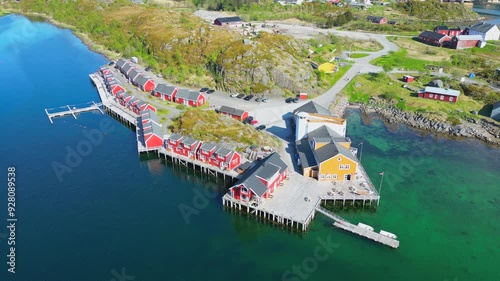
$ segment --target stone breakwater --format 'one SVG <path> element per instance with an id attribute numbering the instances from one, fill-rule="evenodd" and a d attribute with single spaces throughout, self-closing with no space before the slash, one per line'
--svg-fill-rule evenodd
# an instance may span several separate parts
<path id="1" fill-rule="evenodd" d="M 480 119 L 466 118 L 466 120 L 460 120 L 462 124 L 454 125 L 450 123 L 429 118 L 425 113 L 406 112 L 382 102 L 371 101 L 369 104 L 360 105 L 360 109 L 364 113 L 374 112 L 382 116 L 390 123 L 404 123 L 412 127 L 433 132 L 448 134 L 453 136 L 462 137 L 473 137 L 481 140 L 487 143 L 500 146 L 500 126 L 483 118 Z"/>

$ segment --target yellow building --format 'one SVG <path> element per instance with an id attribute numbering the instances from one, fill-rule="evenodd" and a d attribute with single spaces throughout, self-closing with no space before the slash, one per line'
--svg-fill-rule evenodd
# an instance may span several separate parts
<path id="1" fill-rule="evenodd" d="M 351 150 L 351 143 L 349 138 L 343 137 L 338 134 L 327 126 L 323 126 L 307 134 L 307 137 L 296 141 L 299 165 L 301 165 L 304 176 L 312 177 L 322 181 L 333 181 L 354 180 L 358 166 L 358 160 Z"/>

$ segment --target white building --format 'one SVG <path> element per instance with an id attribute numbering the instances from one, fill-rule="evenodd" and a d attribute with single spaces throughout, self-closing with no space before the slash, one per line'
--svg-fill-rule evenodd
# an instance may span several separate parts
<path id="1" fill-rule="evenodd" d="M 500 36 L 500 31 L 498 27 L 496 25 L 483 22 L 481 22 L 471 26 L 469 29 L 469 35 L 478 35 L 482 36 L 483 40 L 483 41 L 494 40 L 499 40 Z"/>
<path id="2" fill-rule="evenodd" d="M 342 137 L 345 137 L 346 133 L 346 120 L 338 117 L 334 117 L 332 113 L 327 109 L 312 101 L 298 108 L 293 112 L 295 125 L 296 134 L 296 141 L 307 137 L 307 134 L 323 126 L 328 127 Z"/>

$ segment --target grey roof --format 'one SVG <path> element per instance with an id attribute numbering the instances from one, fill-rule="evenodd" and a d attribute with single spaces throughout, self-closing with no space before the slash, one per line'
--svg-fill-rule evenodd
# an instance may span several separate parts
<path id="1" fill-rule="evenodd" d="M 357 158 L 354 156 L 350 150 L 337 143 L 330 143 L 326 145 L 325 145 L 318 149 L 314 151 L 315 157 L 318 163 L 321 163 L 332 158 L 333 157 L 339 154 L 340 154 L 356 162 L 357 162 Z"/>
<path id="2" fill-rule="evenodd" d="M 183 138 L 183 136 L 179 134 L 175 133 L 174 133 L 170 135 L 168 139 L 173 141 L 175 142 Z"/>
<path id="3" fill-rule="evenodd" d="M 448 35 L 446 35 L 431 31 L 424 31 L 417 37 L 423 37 L 432 39 L 436 40 L 440 40 L 445 37 Z"/>
<path id="4" fill-rule="evenodd" d="M 257 176 L 267 181 L 271 179 L 274 175 L 280 171 L 280 167 L 277 166 L 271 163 L 266 163 L 262 166 L 264 167 L 258 171 L 256 175 Z"/>
<path id="5" fill-rule="evenodd" d="M 434 30 L 448 30 L 450 29 L 446 26 L 436 26 Z"/>
<path id="6" fill-rule="evenodd" d="M 132 103 L 140 101 L 139 99 L 134 96 L 128 101 L 128 104 L 132 104 Z"/>
<path id="7" fill-rule="evenodd" d="M 275 166 L 279 167 L 279 172 L 282 173 L 288 167 L 279 156 L 277 153 L 274 153 L 269 156 L 258 162 L 254 166 L 244 173 L 242 177 L 234 186 L 243 185 L 247 188 L 251 189 L 257 196 L 261 197 L 267 190 L 267 188 L 257 176 L 261 171 L 262 169 L 269 168 L 276 169 L 271 166 Z"/>
<path id="8" fill-rule="evenodd" d="M 238 116 L 242 116 L 245 112 L 244 110 L 238 109 L 232 107 L 226 106 L 221 106 L 219 110 L 219 112 L 232 115 Z"/>
<path id="9" fill-rule="evenodd" d="M 237 168 L 245 171 L 249 169 L 252 165 L 251 162 L 247 161 L 244 163 L 239 165 Z"/>
<path id="10" fill-rule="evenodd" d="M 304 168 L 312 167 L 317 165 L 316 161 L 314 157 L 314 154 L 311 148 L 307 139 L 303 138 L 304 139 L 298 140 L 296 142 L 296 146 L 299 157 L 301 162 L 301 166 Z"/>
<path id="11" fill-rule="evenodd" d="M 117 60 L 115 64 L 116 66 L 117 67 L 121 69 L 126 62 L 126 60 L 125 60 L 121 58 Z"/>
<path id="12" fill-rule="evenodd" d="M 314 139 L 317 142 L 348 142 L 350 141 L 346 138 L 341 136 L 333 130 L 325 125 L 324 125 L 308 133 L 307 138 L 309 141 Z"/>
<path id="13" fill-rule="evenodd" d="M 131 79 L 133 79 L 137 77 L 140 73 L 136 68 L 133 68 L 128 74 L 128 78 Z"/>
<path id="14" fill-rule="evenodd" d="M 200 94 L 199 92 L 185 89 L 179 89 L 176 95 L 176 98 L 180 98 L 193 101 L 197 101 L 198 98 Z"/>
<path id="15" fill-rule="evenodd" d="M 490 117 L 494 119 L 495 120 L 500 121 L 500 100 L 493 105 L 492 111 Z"/>
<path id="16" fill-rule="evenodd" d="M 435 87 L 431 87 L 427 86 L 426 88 L 425 86 L 425 92 L 430 93 L 436 94 L 440 94 L 444 95 L 457 97 L 460 95 L 460 91 L 451 89 L 447 89 Z"/>
<path id="17" fill-rule="evenodd" d="M 186 146 L 190 146 L 196 143 L 197 141 L 198 140 L 189 137 L 185 138 L 180 142 Z"/>
<path id="18" fill-rule="evenodd" d="M 147 128 L 143 129 L 143 134 L 146 135 L 149 133 L 152 133 L 160 137 L 162 137 L 162 130 L 160 125 L 156 123 L 149 121 L 151 122 L 146 123 L 143 127 L 149 126 Z"/>
<path id="19" fill-rule="evenodd" d="M 136 85 L 144 86 L 150 79 L 149 77 L 145 76 L 142 74 L 141 74 L 135 79 L 134 83 L 138 84 Z"/>
<path id="20" fill-rule="evenodd" d="M 216 18 L 216 20 L 218 20 L 222 23 L 240 22 L 242 22 L 242 19 L 240 17 L 234 16 L 236 17 L 226 17 Z"/>
<path id="21" fill-rule="evenodd" d="M 147 103 L 141 100 L 136 104 L 137 109 L 138 108 L 141 108 L 143 105 L 147 105 Z M 150 110 L 149 108 L 147 111 L 150 111 Z M 155 111 L 151 111 L 152 112 L 153 112 Z"/>
<path id="22" fill-rule="evenodd" d="M 207 143 L 203 143 L 200 148 L 201 149 L 205 151 L 210 151 L 216 147 L 216 145 L 215 144 L 206 142 Z"/>
<path id="23" fill-rule="evenodd" d="M 471 30 L 482 33 L 485 33 L 492 29 L 496 27 L 496 25 L 483 22 L 479 22 L 481 23 L 477 23 L 471 26 L 470 29 Z"/>
<path id="24" fill-rule="evenodd" d="M 225 156 L 231 153 L 231 150 L 221 147 L 215 151 L 216 154 L 221 156 Z"/>
<path id="25" fill-rule="evenodd" d="M 293 111 L 293 114 L 297 114 L 299 112 L 313 113 L 331 116 L 333 116 L 333 114 L 326 108 L 320 105 L 313 101 L 311 101 L 299 107 Z"/>
<path id="26" fill-rule="evenodd" d="M 171 95 L 173 93 L 176 88 L 175 86 L 172 86 L 164 84 L 157 84 L 154 91 L 157 92 L 162 93 L 160 94 Z"/>
<path id="27" fill-rule="evenodd" d="M 127 93 L 124 93 L 123 97 L 122 95 L 122 99 L 127 99 L 125 98 L 131 97 L 131 95 Z"/>
<path id="28" fill-rule="evenodd" d="M 438 79 L 434 80 L 431 80 L 433 81 L 429 82 L 428 86 L 433 87 L 437 87 L 442 88 L 444 85 L 443 81 Z"/>
<path id="29" fill-rule="evenodd" d="M 157 113 L 149 109 L 146 110 L 143 110 L 141 113 L 142 118 L 145 119 L 149 119 L 159 124 L 159 119 Z"/>
<path id="30" fill-rule="evenodd" d="M 121 67 L 123 68 L 121 68 L 123 73 L 126 73 L 133 67 L 131 63 L 127 62 Z"/>
<path id="31" fill-rule="evenodd" d="M 367 18 L 366 19 L 373 22 L 374 21 L 380 22 L 383 18 L 384 20 L 384 17 L 376 16 L 367 16 Z"/>
<path id="32" fill-rule="evenodd" d="M 124 90 L 120 90 L 115 94 L 118 95 L 122 93 L 126 93 L 125 92 Z"/>
<path id="33" fill-rule="evenodd" d="M 480 35 L 458 35 L 453 38 L 457 38 L 455 40 L 461 41 L 462 40 L 466 40 L 464 41 L 471 40 L 477 40 L 482 41 L 483 39 L 484 38 Z"/>

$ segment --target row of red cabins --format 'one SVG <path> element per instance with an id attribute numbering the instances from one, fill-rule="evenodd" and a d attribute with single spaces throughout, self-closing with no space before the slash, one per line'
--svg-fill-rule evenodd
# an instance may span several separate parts
<path id="1" fill-rule="evenodd" d="M 126 76 L 130 83 L 141 89 L 142 91 L 149 92 L 155 89 L 155 81 L 149 77 L 141 73 L 132 63 L 121 58 L 115 62 L 115 67 L 118 69 Z"/>
<path id="2" fill-rule="evenodd" d="M 99 71 L 100 74 L 103 78 L 106 86 L 108 90 L 118 101 L 122 106 L 134 112 L 135 114 L 140 115 L 142 111 L 148 109 L 156 112 L 156 108 L 153 106 L 127 93 L 126 93 L 125 89 L 121 86 L 111 70 L 106 67 L 101 67 Z"/>
<path id="3" fill-rule="evenodd" d="M 185 137 L 179 134 L 174 133 L 165 140 L 165 148 L 169 151 L 217 167 L 223 170 L 233 170 L 241 164 L 241 156 L 236 152 L 216 145 L 211 143 L 204 143 L 201 141 L 189 137 Z"/>
<path id="4" fill-rule="evenodd" d="M 178 89 L 177 87 L 164 84 L 158 84 L 152 92 L 152 95 L 167 101 L 170 101 L 181 104 L 194 107 L 202 106 L 206 101 L 205 96 L 201 93 L 197 91 L 194 91 L 186 89 Z"/>
<path id="5" fill-rule="evenodd" d="M 423 31 L 418 37 L 420 41 L 424 43 L 441 47 L 449 47 L 455 49 L 461 49 L 477 47 L 484 47 L 483 37 L 479 35 L 469 35 L 469 28 L 449 28 L 446 26 L 436 26 L 433 31 Z"/>

